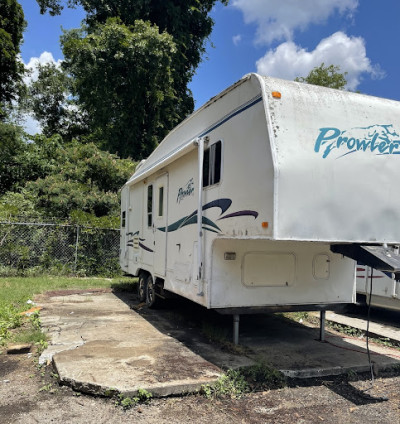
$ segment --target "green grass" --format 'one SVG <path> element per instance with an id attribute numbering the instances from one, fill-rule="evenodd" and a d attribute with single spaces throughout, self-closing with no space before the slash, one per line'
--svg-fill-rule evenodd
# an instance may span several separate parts
<path id="1" fill-rule="evenodd" d="M 31 344 L 41 343 L 46 341 L 45 337 L 41 331 L 33 329 L 34 330 L 23 330 L 19 332 L 13 337 L 13 341 L 17 343 L 33 343 Z"/>
<path id="2" fill-rule="evenodd" d="M 36 295 L 47 291 L 69 289 L 112 288 L 118 290 L 134 290 L 135 280 L 127 277 L 111 278 L 81 278 L 50 276 L 42 276 L 40 277 L 6 277 L 0 278 L 0 345 L 19 338 L 24 338 L 27 340 L 32 337 L 31 342 L 44 344 L 44 339 L 36 332 L 40 332 L 37 315 L 33 315 L 28 324 L 25 322 L 23 331 L 19 333 L 15 329 L 21 327 L 24 321 L 20 313 L 31 308 L 32 305 L 26 303 L 29 299 L 33 300 Z"/>

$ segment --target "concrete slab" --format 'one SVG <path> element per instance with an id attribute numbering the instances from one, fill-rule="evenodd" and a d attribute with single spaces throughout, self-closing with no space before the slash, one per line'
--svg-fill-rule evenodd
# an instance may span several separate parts
<path id="1" fill-rule="evenodd" d="M 49 348 L 44 351 L 40 359 L 41 364 L 52 359 L 61 382 L 69 385 L 77 390 L 97 394 L 104 394 L 107 390 L 114 389 L 126 395 L 134 395 L 139 388 L 149 390 L 154 396 L 163 396 L 193 391 L 199 389 L 204 384 L 214 382 L 220 375 L 222 370 L 191 351 L 175 339 L 160 332 L 123 302 L 111 293 L 81 293 L 73 295 L 48 298 L 42 306 L 41 321 L 50 339 Z"/>
<path id="2" fill-rule="evenodd" d="M 295 322 L 271 315 L 252 317 L 242 317 L 241 324 L 240 342 L 251 349 L 253 359 L 263 360 L 277 368 L 286 376 L 296 378 L 305 378 L 344 374 L 351 371 L 362 372 L 370 370 L 366 345 L 365 341 L 343 335 L 339 336 L 326 330 L 326 342 L 319 341 L 319 329 L 306 327 Z M 371 358 L 375 370 L 390 368 L 400 364 L 400 350 L 386 347 L 373 343 L 369 343 Z"/>
<path id="3" fill-rule="evenodd" d="M 242 316 L 240 326 L 240 344 L 247 347 L 242 355 L 223 350 L 201 336 L 199 329 L 204 324 L 228 331 L 232 329 L 232 320 L 192 304 L 171 310 L 152 311 L 145 308 L 141 311 L 144 317 L 132 309 L 138 303 L 110 293 L 82 293 L 48 297 L 42 303 L 41 322 L 50 339 L 49 348 L 44 351 L 40 359 L 41 363 L 53 361 L 61 381 L 78 390 L 96 394 L 104 394 L 107 390 L 114 389 L 126 395 L 134 395 L 139 388 L 149 390 L 156 397 L 195 391 L 203 384 L 215 382 L 222 373 L 221 368 L 233 368 L 250 365 L 262 361 L 280 370 L 288 377 L 303 378 L 338 375 L 352 371 L 363 372 L 370 369 L 365 341 L 350 337 L 336 335 L 326 330 L 326 342 L 319 342 L 319 329 L 305 326 L 275 315 L 256 315 Z M 370 354 L 375 371 L 400 365 L 400 350 L 370 343 Z"/>

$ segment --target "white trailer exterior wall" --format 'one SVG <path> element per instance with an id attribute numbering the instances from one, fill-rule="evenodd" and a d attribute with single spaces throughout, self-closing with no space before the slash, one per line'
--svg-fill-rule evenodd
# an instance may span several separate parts
<path id="1" fill-rule="evenodd" d="M 135 173 L 122 189 L 122 214 L 126 216 L 126 224 L 121 230 L 121 266 L 128 273 L 136 275 L 143 270 L 163 282 L 165 289 L 184 296 L 209 308 L 227 309 L 231 308 L 322 305 L 353 302 L 355 294 L 355 262 L 330 251 L 331 243 L 377 242 L 398 243 L 400 237 L 400 195 L 398 185 L 389 183 L 399 176 L 400 144 L 399 103 L 350 93 L 254 75 L 247 76 L 202 107 L 172 131 Z M 203 188 L 199 175 L 198 140 L 205 141 L 211 181 Z M 214 152 L 219 163 L 219 148 L 221 152 L 219 165 L 214 169 L 212 163 Z M 202 236 L 198 232 L 197 219 L 202 214 Z M 199 279 L 199 242 L 202 274 Z M 148 205 L 150 185 L 153 194 Z M 202 198 L 200 210 L 198 200 L 200 192 Z"/>

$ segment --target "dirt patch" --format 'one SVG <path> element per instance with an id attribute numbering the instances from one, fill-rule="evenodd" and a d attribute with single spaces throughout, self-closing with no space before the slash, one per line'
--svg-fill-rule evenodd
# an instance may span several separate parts
<path id="1" fill-rule="evenodd" d="M 367 423 L 392 424 L 398 421 L 400 414 L 400 377 L 392 374 L 386 374 L 375 380 L 374 385 L 364 376 L 352 382 L 345 379 L 306 380 L 308 382 L 294 381 L 290 382 L 291 387 L 248 394 L 239 399 L 208 400 L 200 395 L 194 395 L 151 400 L 150 405 L 139 405 L 126 411 L 119 406 L 115 406 L 115 399 L 87 396 L 58 385 L 57 380 L 50 367 L 43 369 L 37 368 L 36 361 L 26 355 L 6 355 L 0 354 L 0 414 L 2 423 L 34 423 L 69 422 L 90 424 L 111 422 L 116 423 L 184 423 L 188 422 L 209 423 L 211 418 L 214 424 L 230 422 L 241 423 L 280 423 L 284 424 L 303 423 Z"/>

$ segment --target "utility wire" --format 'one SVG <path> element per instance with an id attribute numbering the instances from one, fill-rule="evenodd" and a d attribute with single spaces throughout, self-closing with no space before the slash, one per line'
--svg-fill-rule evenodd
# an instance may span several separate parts
<path id="1" fill-rule="evenodd" d="M 372 386 L 374 383 L 374 378 L 373 365 L 371 359 L 370 351 L 369 346 L 369 329 L 370 321 L 371 301 L 372 297 L 373 279 L 373 273 L 374 269 L 372 268 L 371 268 L 370 289 L 368 305 L 367 318 L 366 339 L 366 343 L 368 358 L 371 375 L 371 380 Z"/>

